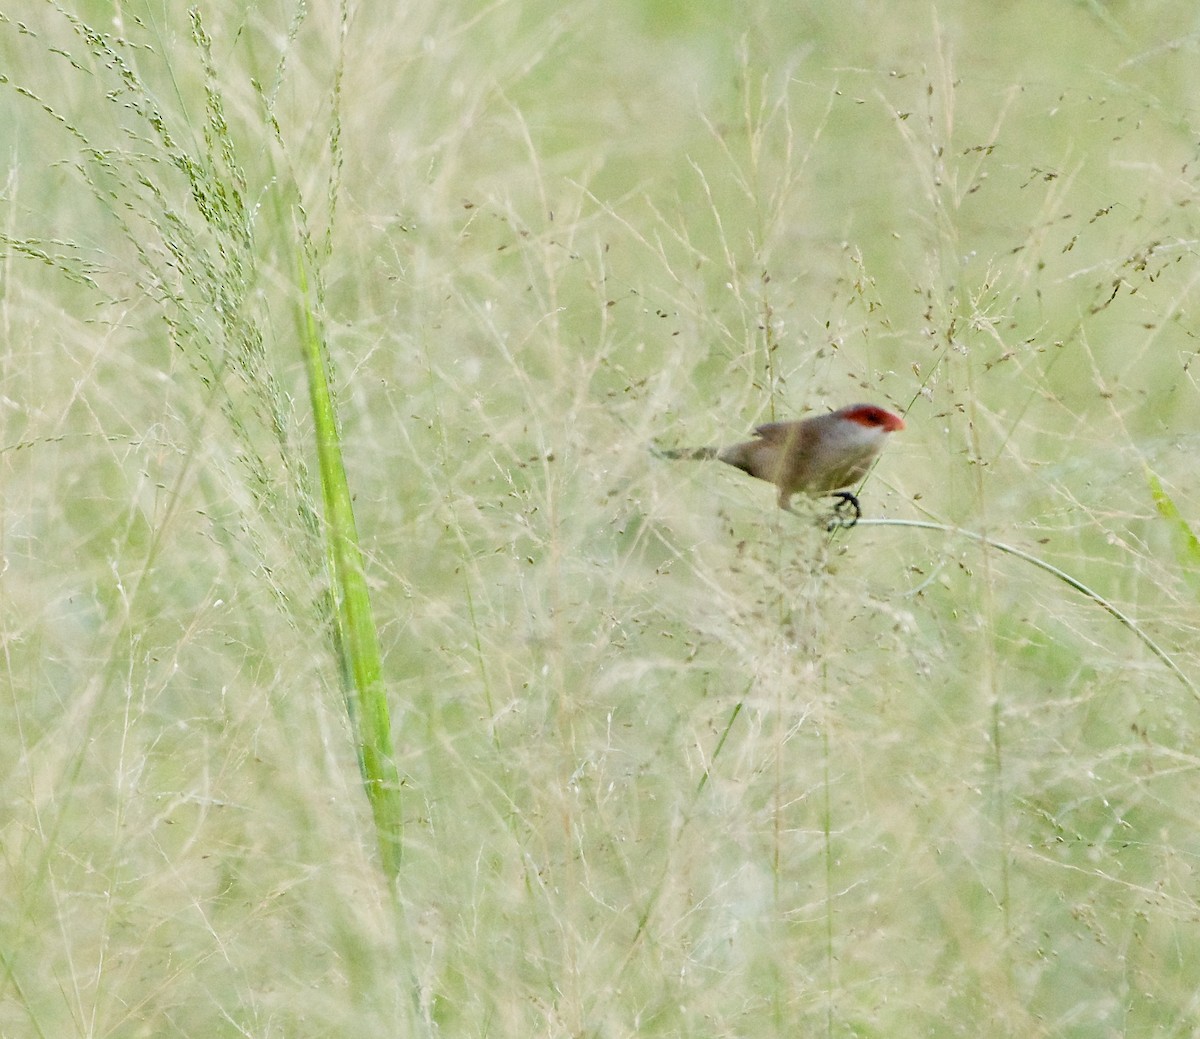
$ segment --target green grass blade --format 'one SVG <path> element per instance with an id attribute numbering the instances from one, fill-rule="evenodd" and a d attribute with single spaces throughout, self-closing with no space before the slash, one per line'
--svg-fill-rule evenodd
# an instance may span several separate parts
<path id="1" fill-rule="evenodd" d="M 298 270 L 304 310 L 302 344 L 312 406 L 325 517 L 325 540 L 331 586 L 330 603 L 331 621 L 363 778 L 377 833 L 383 867 L 390 880 L 397 878 L 401 857 L 403 827 L 399 777 L 393 754 L 390 718 L 383 682 L 378 637 L 366 581 L 325 360 L 324 347 L 310 301 L 307 276 L 302 259 Z"/>
<path id="2" fill-rule="evenodd" d="M 1158 512 L 1171 526 L 1177 559 L 1183 573 L 1187 578 L 1194 591 L 1200 592 L 1200 581 L 1196 576 L 1200 569 L 1200 540 L 1180 512 L 1173 499 L 1167 492 L 1155 473 L 1147 467 L 1145 473 L 1151 494 Z"/>

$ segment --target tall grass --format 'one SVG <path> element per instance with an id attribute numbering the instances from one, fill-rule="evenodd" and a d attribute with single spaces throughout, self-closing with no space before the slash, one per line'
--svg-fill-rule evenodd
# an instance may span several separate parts
<path id="1" fill-rule="evenodd" d="M 136 261 L 130 270 L 109 269 L 108 274 L 125 278 L 150 301 L 173 346 L 187 358 L 207 406 L 219 409 L 243 470 L 238 480 L 249 492 L 247 533 L 255 540 L 262 519 L 285 533 L 281 546 L 297 557 L 295 571 L 317 594 L 275 586 L 281 608 L 302 624 L 325 611 L 352 724 L 355 745 L 379 835 L 383 866 L 391 878 L 397 873 L 402 825 L 388 711 L 381 684 L 378 643 L 363 574 L 325 346 L 315 310 L 322 300 L 319 263 L 329 262 L 328 229 L 323 250 L 308 225 L 304 189 L 292 171 L 274 96 L 256 89 L 259 119 L 274 132 L 261 172 L 274 175 L 251 184 L 226 113 L 227 101 L 199 7 L 187 10 L 190 43 L 203 86 L 198 139 L 190 142 L 191 125 L 164 113 L 152 89 L 137 70 L 136 48 L 60 8 L 61 19 L 74 35 L 74 47 L 49 51 L 83 74 L 89 64 L 137 147 L 107 147 L 91 138 L 87 126 L 20 83 L 14 90 L 64 128 L 80 149 L 78 174 Z M 280 380 L 279 349 L 268 349 L 273 335 L 294 342 L 305 363 L 324 516 L 318 518 L 290 395 Z M 283 308 L 296 311 L 293 334 L 270 319 L 264 282 L 271 280 L 273 251 L 293 261 L 298 274 L 291 298 L 275 289 Z M 333 217 L 341 158 L 339 148 L 341 52 L 336 53 L 329 99 L 327 217 Z M 47 262 L 49 243 L 11 240 L 14 253 Z M 91 285 L 88 264 L 53 263 L 70 283 Z M 299 9 L 288 33 L 294 42 L 305 20 Z M 276 569 L 259 546 L 264 572 Z M 278 83 L 286 67 L 282 60 L 274 77 Z M 318 280 L 310 287 L 309 266 Z"/>
<path id="2" fill-rule="evenodd" d="M 1197 56 L 1183 5 L 1039 10 L 942 4 L 929 16 L 841 7 L 500 4 L 417 4 L 390 10 L 202 6 L 192 11 L 54 4 L 0 21 L 11 161 L 5 196 L 3 624 L 6 676 L 2 1034 L 1141 1035 L 1186 1033 L 1195 1018 L 1193 891 L 1197 645 L 1194 558 L 1193 143 L 1186 129 Z M 892 403 L 909 417 L 861 495 L 868 522 L 834 536 L 773 508 L 771 491 L 733 471 L 654 460 L 648 442 L 723 443 L 757 423 L 862 398 Z"/>

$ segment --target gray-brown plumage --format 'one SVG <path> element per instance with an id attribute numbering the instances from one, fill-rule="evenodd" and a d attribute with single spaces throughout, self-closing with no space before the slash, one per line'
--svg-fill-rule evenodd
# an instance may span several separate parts
<path id="1" fill-rule="evenodd" d="M 888 434 L 905 429 L 901 417 L 875 405 L 854 404 L 830 413 L 800 420 L 768 423 L 754 429 L 755 439 L 718 449 L 710 447 L 659 451 L 663 457 L 683 459 L 718 459 L 755 477 L 773 483 L 778 489 L 778 506 L 791 512 L 791 497 L 798 493 L 818 495 L 835 494 L 859 513 L 857 499 L 843 490 L 859 481 L 867 472 L 884 445 Z"/>

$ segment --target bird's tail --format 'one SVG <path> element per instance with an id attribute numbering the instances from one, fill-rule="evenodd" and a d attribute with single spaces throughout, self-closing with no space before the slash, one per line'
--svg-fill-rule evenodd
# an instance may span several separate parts
<path id="1" fill-rule="evenodd" d="M 718 449 L 714 447 L 682 448 L 665 448 L 655 443 L 651 443 L 650 448 L 651 453 L 657 457 L 670 460 L 707 460 L 716 458 L 718 454 Z"/>

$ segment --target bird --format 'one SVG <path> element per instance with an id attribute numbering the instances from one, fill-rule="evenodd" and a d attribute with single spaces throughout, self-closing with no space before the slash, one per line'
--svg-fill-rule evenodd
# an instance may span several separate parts
<path id="1" fill-rule="evenodd" d="M 814 496 L 829 495 L 838 499 L 830 529 L 853 526 L 863 514 L 856 495 L 845 489 L 865 476 L 890 434 L 906 429 L 903 418 L 875 404 L 856 403 L 825 414 L 799 420 L 774 422 L 758 426 L 754 431 L 755 439 L 720 448 L 715 447 L 656 449 L 659 456 L 670 459 L 716 459 L 777 486 L 779 508 L 795 513 L 791 500 L 798 492 Z M 842 515 L 847 508 L 853 516 Z"/>

